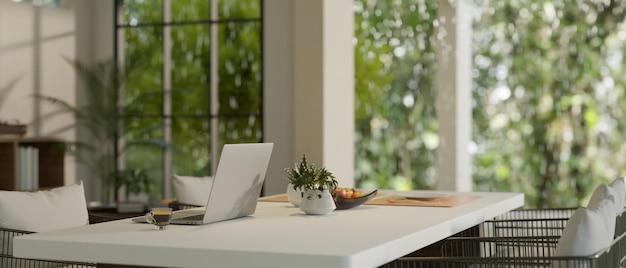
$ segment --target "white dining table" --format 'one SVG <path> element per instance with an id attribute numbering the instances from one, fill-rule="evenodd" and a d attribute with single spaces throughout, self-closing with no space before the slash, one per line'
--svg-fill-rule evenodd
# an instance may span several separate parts
<path id="1" fill-rule="evenodd" d="M 377 267 L 512 210 L 524 205 L 524 197 L 522 193 L 412 191 L 406 192 L 380 191 L 378 199 L 390 194 L 418 195 L 464 195 L 479 196 L 475 200 L 453 207 L 426 207 L 379 205 L 364 205 L 346 210 L 336 210 L 327 215 L 317 216 L 308 215 L 286 202 L 258 202 L 256 212 L 251 216 L 200 226 L 172 225 L 166 230 L 155 230 L 148 224 L 134 223 L 129 219 L 100 223 L 62 230 L 26 235 L 14 238 L 13 254 L 17 257 L 26 258 L 164 267 L 253 267 L 350 268 Z"/>

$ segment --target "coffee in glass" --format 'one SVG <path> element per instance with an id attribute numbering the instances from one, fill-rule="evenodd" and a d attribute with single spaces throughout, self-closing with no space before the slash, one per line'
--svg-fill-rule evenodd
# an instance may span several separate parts
<path id="1" fill-rule="evenodd" d="M 171 218 L 172 214 L 172 209 L 167 207 L 154 207 L 156 208 L 152 208 L 150 212 L 146 214 L 146 219 L 148 222 L 153 224 L 155 229 L 158 230 L 165 230 L 170 223 Z"/>

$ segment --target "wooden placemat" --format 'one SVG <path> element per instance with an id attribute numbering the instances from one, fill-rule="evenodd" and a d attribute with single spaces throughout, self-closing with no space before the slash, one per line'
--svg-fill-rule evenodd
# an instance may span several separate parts
<path id="1" fill-rule="evenodd" d="M 477 199 L 481 196 L 463 195 L 451 195 L 433 198 L 432 197 L 424 198 L 419 198 L 419 196 L 412 196 L 420 199 L 407 199 L 407 196 L 399 195 L 391 195 L 385 197 L 379 198 L 375 198 L 365 203 L 367 205 L 379 205 L 402 206 L 409 206 L 432 207 L 453 207 L 465 204 Z"/>
<path id="2" fill-rule="evenodd" d="M 283 195 L 278 195 L 263 197 L 259 198 L 258 201 L 275 202 L 288 202 L 288 198 L 286 194 L 281 194 Z"/>
<path id="3" fill-rule="evenodd" d="M 288 202 L 288 198 L 286 194 L 278 194 L 280 195 L 275 195 L 264 197 L 259 198 L 258 201 L 273 202 Z M 377 193 L 377 197 L 383 196 L 385 194 Z"/>

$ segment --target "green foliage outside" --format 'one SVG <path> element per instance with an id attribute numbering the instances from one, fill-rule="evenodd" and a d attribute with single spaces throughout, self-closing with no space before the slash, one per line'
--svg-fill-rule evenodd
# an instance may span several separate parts
<path id="1" fill-rule="evenodd" d="M 626 124 L 622 119 L 626 108 L 624 96 L 626 81 L 623 54 L 626 50 L 626 29 L 624 25 L 626 2 L 622 1 L 559 1 L 478 1 L 476 6 L 481 7 L 480 19 L 475 24 L 474 58 L 474 85 L 473 98 L 476 104 L 473 115 L 475 121 L 474 136 L 478 149 L 476 154 L 474 179 L 477 190 L 507 190 L 525 192 L 528 205 L 539 207 L 573 207 L 585 204 L 595 186 L 624 174 L 626 166 L 625 152 Z"/>
<path id="2" fill-rule="evenodd" d="M 625 163 L 625 142 L 624 103 L 626 32 L 624 21 L 626 5 L 623 1 L 605 1 L 583 0 L 575 2 L 522 0 L 514 1 L 487 1 L 475 0 L 474 40 L 472 44 L 474 53 L 473 76 L 473 118 L 474 190 L 489 191 L 515 191 L 525 193 L 527 207 L 571 207 L 585 204 L 590 193 L 598 183 L 607 182 L 624 173 Z M 394 188 L 434 188 L 436 176 L 434 169 L 438 144 L 434 100 L 436 62 L 434 57 L 436 14 L 436 1 L 372 1 L 356 0 L 355 4 L 356 66 L 357 108 L 356 112 L 357 184 L 363 187 Z"/>
<path id="3" fill-rule="evenodd" d="M 436 67 L 434 27 L 432 22 L 436 14 L 436 1 L 366 1 L 356 0 L 355 5 L 355 36 L 357 40 L 355 51 L 356 128 L 355 132 L 356 168 L 357 186 L 365 188 L 425 189 L 433 188 L 436 183 L 436 151 L 438 144 L 437 124 L 434 106 Z"/>
<path id="4" fill-rule="evenodd" d="M 580 0 L 575 2 L 523 0 L 489 1 L 475 0 L 474 13 L 473 52 L 473 115 L 474 191 L 517 191 L 526 193 L 528 207 L 566 207 L 584 204 L 594 186 L 623 174 L 626 124 L 620 119 L 624 113 L 624 60 L 626 32 L 624 21 L 625 4 L 619 1 Z M 355 0 L 356 136 L 356 185 L 365 188 L 432 189 L 436 184 L 436 151 L 439 145 L 435 103 L 437 64 L 437 0 L 396 1 L 392 0 L 365 1 Z M 207 1 L 193 1 L 172 1 L 172 20 L 182 23 L 172 27 L 172 88 L 166 91 L 172 98 L 173 171 L 190 175 L 208 175 L 211 158 L 209 152 L 210 144 L 209 60 L 210 24 L 183 22 L 207 20 L 211 10 Z M 260 106 L 261 69 L 260 22 L 252 20 L 244 23 L 219 23 L 220 117 L 219 124 L 220 142 L 256 141 L 261 139 Z M 146 92 L 160 92 L 162 88 L 162 28 L 143 24 L 162 21 L 161 1 L 124 1 L 125 21 L 132 27 L 125 27 L 125 53 L 129 55 L 143 54 L 147 59 L 141 73 L 131 79 L 124 96 L 132 98 Z M 220 18 L 260 18 L 260 0 L 250 1 L 219 1 Z M 142 114 L 128 117 L 126 129 L 131 132 L 152 124 L 161 124 L 162 101 L 160 97 L 145 103 Z M 160 178 L 161 152 L 144 151 L 130 152 L 126 157 L 128 166 L 150 167 L 150 176 Z M 163 132 L 151 132 L 149 136 L 161 139 Z"/>
<path id="5" fill-rule="evenodd" d="M 125 57 L 144 57 L 143 66 L 139 67 L 142 71 L 129 78 L 125 91 L 125 97 L 130 98 L 150 92 L 158 92 L 153 99 L 145 102 L 140 113 L 126 115 L 126 131 L 132 133 L 141 130 L 147 125 L 160 125 L 159 131 L 144 134 L 159 139 L 165 138 L 163 117 L 171 119 L 172 151 L 172 173 L 193 176 L 211 175 L 211 146 L 221 148 L 224 143 L 257 142 L 261 140 L 261 79 L 262 75 L 260 5 L 260 0 L 232 1 L 219 1 L 218 12 L 221 22 L 217 23 L 218 39 L 219 109 L 217 114 L 211 114 L 210 76 L 211 44 L 210 1 L 171 1 L 171 20 L 175 24 L 169 27 L 171 39 L 171 88 L 164 89 L 163 78 L 163 41 L 164 27 L 158 23 L 164 22 L 162 1 L 123 1 L 124 27 L 117 30 L 123 32 Z M 163 152 L 159 150 L 138 150 L 128 152 L 125 157 L 127 167 L 140 167 L 148 171 L 147 176 L 160 182 L 161 178 L 172 174 L 162 174 Z M 211 120 L 218 120 L 219 145 L 210 143 Z M 167 95 L 171 95 L 171 113 L 163 112 L 163 102 Z M 150 192 L 151 199 L 161 199 L 161 186 Z"/>

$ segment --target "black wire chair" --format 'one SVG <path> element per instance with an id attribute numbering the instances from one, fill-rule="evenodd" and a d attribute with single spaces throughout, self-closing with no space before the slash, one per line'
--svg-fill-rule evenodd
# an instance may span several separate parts
<path id="1" fill-rule="evenodd" d="M 145 266 L 134 266 L 110 264 L 99 264 L 87 262 L 57 261 L 17 258 L 12 255 L 13 239 L 14 237 L 24 235 L 35 233 L 35 232 L 20 230 L 5 228 L 0 227 L 0 268 L 86 268 L 90 267 L 105 268 L 122 268 L 143 267 Z M 89 220 L 90 224 L 94 224 L 121 219 L 123 215 L 122 216 L 118 215 L 98 213 L 93 213 L 89 212 Z"/>
<path id="2" fill-rule="evenodd" d="M 626 267 L 626 210 L 616 217 L 616 229 L 613 241 L 610 246 L 592 256 L 574 257 L 560 257 L 554 256 L 554 251 L 569 219 L 576 209 L 563 208 L 565 209 L 524 209 L 512 211 L 477 226 L 478 230 L 467 236 L 456 236 L 445 239 L 438 244 L 437 255 L 423 256 L 406 256 L 382 266 L 386 268 L 455 268 L 466 267 L 479 268 L 554 267 L 592 268 L 597 267 Z"/>

